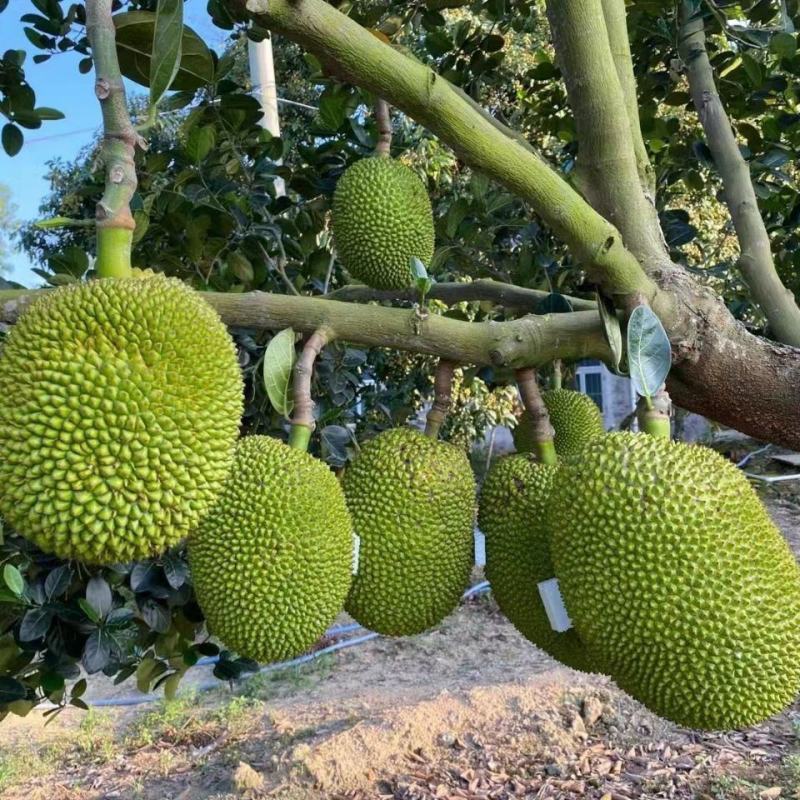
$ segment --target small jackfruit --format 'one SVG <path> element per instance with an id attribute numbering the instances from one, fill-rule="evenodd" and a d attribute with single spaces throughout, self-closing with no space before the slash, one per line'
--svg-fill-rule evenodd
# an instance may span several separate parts
<path id="1" fill-rule="evenodd" d="M 198 602 L 205 615 L 209 631 L 237 654 L 262 662 L 280 661 L 301 654 L 322 635 L 342 608 L 350 585 L 353 550 L 352 526 L 340 484 L 325 464 L 268 436 L 249 436 L 239 441 L 234 466 L 217 505 L 188 540 L 188 557 Z"/>
<path id="2" fill-rule="evenodd" d="M 376 289 L 402 289 L 410 286 L 412 282 L 410 259 L 417 256 L 426 266 L 430 264 L 433 254 L 435 237 L 431 204 L 423 183 L 409 167 L 387 157 L 377 156 L 363 159 L 351 165 L 339 179 L 334 195 L 332 210 L 332 230 L 338 255 L 342 263 L 354 278 Z"/>
<path id="3" fill-rule="evenodd" d="M 47 552 L 92 563 L 107 564 L 154 556 L 187 536 L 214 503 L 231 466 L 242 410 L 242 379 L 233 342 L 216 312 L 195 292 L 178 280 L 156 276 L 91 281 L 46 292 L 27 309 L 7 338 L 0 356 L 0 511 L 19 532 Z"/>
<path id="4" fill-rule="evenodd" d="M 538 590 L 538 583 L 556 577 L 551 557 L 545 519 L 554 477 L 559 467 L 538 463 L 530 453 L 502 457 L 492 465 L 482 486 L 479 507 L 479 526 L 486 538 L 486 576 L 491 585 L 492 593 L 502 612 L 526 638 L 564 664 L 586 672 L 590 669 L 584 646 L 573 629 L 557 633 L 551 626 Z"/>
<path id="5" fill-rule="evenodd" d="M 587 442 L 604 433 L 602 414 L 596 404 L 587 394 L 567 389 L 554 389 L 542 393 L 542 397 L 549 414 L 551 423 L 555 432 L 554 443 L 557 454 L 563 459 L 579 454 Z M 514 442 L 517 452 L 534 452 L 533 432 L 529 415 L 524 411 L 513 433 Z"/>
<path id="6" fill-rule="evenodd" d="M 582 458 L 568 461 L 555 476 L 548 516 L 552 557 L 567 610 L 592 662 L 614 678 L 621 687 L 658 714 L 677 723 L 701 729 L 730 729 L 757 723 L 792 703 L 800 686 L 800 571 L 790 550 L 744 475 L 722 456 L 709 449 L 645 435 L 614 433 L 596 439 L 583 450 Z"/>
<path id="7" fill-rule="evenodd" d="M 475 482 L 471 467 L 465 454 L 453 445 L 432 439 L 409 427 L 383 432 L 362 446 L 359 456 L 345 472 L 343 486 L 356 533 L 360 540 L 358 569 L 345 608 L 362 625 L 380 633 L 396 636 L 412 635 L 433 627 L 455 608 L 468 584 L 474 561 Z"/>

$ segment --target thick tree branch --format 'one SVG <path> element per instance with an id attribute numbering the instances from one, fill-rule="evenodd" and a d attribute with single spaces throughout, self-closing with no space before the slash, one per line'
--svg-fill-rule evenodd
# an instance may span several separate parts
<path id="1" fill-rule="evenodd" d="M 517 367 L 540 365 L 558 358 L 574 361 L 586 358 L 609 358 L 598 314 L 590 311 L 527 317 L 503 322 L 465 322 L 433 314 L 420 313 L 418 309 L 402 309 L 346 303 L 314 297 L 281 295 L 258 292 L 240 294 L 207 292 L 202 295 L 219 313 L 226 324 L 233 327 L 280 330 L 290 327 L 298 332 L 310 334 L 325 328 L 329 337 L 369 347 L 386 347 L 431 355 L 460 363 Z M 37 290 L 25 293 L 0 291 L 0 322 L 15 322 L 20 313 L 37 296 Z"/>
<path id="2" fill-rule="evenodd" d="M 594 208 L 620 229 L 625 244 L 646 268 L 654 268 L 667 258 L 655 206 L 645 195 L 640 180 L 631 125 L 612 53 L 601 0 L 549 0 L 547 6 L 558 62 L 564 78 L 576 125 L 578 139 L 577 172 L 579 186 Z"/>
<path id="3" fill-rule="evenodd" d="M 117 56 L 114 24 L 112 18 L 112 0 L 86 0 L 86 28 L 95 68 L 95 93 L 100 103 L 103 120 L 103 136 L 100 152 L 106 175 L 104 193 L 96 208 L 97 242 L 96 272 L 103 277 L 122 277 L 130 274 L 130 254 L 135 223 L 130 208 L 130 201 L 137 187 L 137 180 L 134 162 L 135 149 L 140 139 L 133 126 L 128 111 L 124 86 Z"/>
<path id="4" fill-rule="evenodd" d="M 723 192 L 740 245 L 741 253 L 738 263 L 744 280 L 754 300 L 764 313 L 774 336 L 785 343 L 800 346 L 800 310 L 792 293 L 784 287 L 774 265 L 769 237 L 758 207 L 748 165 L 741 153 L 730 123 L 716 89 L 713 71 L 706 49 L 703 17 L 699 15 L 684 21 L 681 32 L 681 56 L 686 66 L 693 101 L 706 134 L 707 142 L 723 184 Z"/>
<path id="5" fill-rule="evenodd" d="M 620 85 L 624 96 L 625 108 L 628 118 L 640 181 L 649 201 L 655 204 L 655 173 L 649 158 L 642 134 L 639 116 L 639 106 L 636 82 L 633 69 L 633 63 L 628 34 L 625 0 L 601 0 L 610 46 Z"/>
<path id="6" fill-rule="evenodd" d="M 384 98 L 439 136 L 467 163 L 497 180 L 518 196 L 528 201 L 560 238 L 567 243 L 575 256 L 610 295 L 624 295 L 639 291 L 651 298 L 656 287 L 643 272 L 634 255 L 626 249 L 616 228 L 599 214 L 529 146 L 520 140 L 520 136 L 478 110 L 465 96 L 425 65 L 391 47 L 322 0 L 248 0 L 248 9 L 257 15 L 259 22 L 307 48 L 340 76 Z"/>
<path id="7" fill-rule="evenodd" d="M 427 293 L 427 298 L 438 300 L 448 305 L 453 305 L 463 301 L 490 300 L 505 307 L 534 312 L 543 300 L 550 296 L 550 292 L 522 287 L 489 279 L 479 279 L 469 282 L 435 283 Z M 415 302 L 419 299 L 417 289 L 393 290 L 378 290 L 362 285 L 348 285 L 329 293 L 325 298 L 352 302 L 387 301 L 393 300 Z M 597 306 L 595 301 L 571 296 L 565 296 L 572 306 L 573 310 L 596 310 Z"/>

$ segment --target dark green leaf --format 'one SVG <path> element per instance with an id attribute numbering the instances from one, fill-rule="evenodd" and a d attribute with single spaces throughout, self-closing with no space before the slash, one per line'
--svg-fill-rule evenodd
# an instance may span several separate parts
<path id="1" fill-rule="evenodd" d="M 78 698 L 82 696 L 85 692 L 87 687 L 87 683 L 86 679 L 81 679 L 72 686 L 70 697 L 74 698 Z"/>
<path id="2" fill-rule="evenodd" d="M 289 327 L 275 335 L 270 341 L 264 354 L 263 369 L 263 377 L 265 389 L 272 405 L 278 413 L 287 418 L 291 413 L 294 405 L 291 394 L 292 386 L 292 373 L 296 358 L 295 344 L 295 332 Z"/>
<path id="3" fill-rule="evenodd" d="M 25 581 L 18 569 L 13 564 L 6 564 L 3 569 L 3 579 L 6 585 L 12 593 L 18 597 L 22 596 L 25 586 Z"/>
<path id="4" fill-rule="evenodd" d="M 69 588 L 72 578 L 72 571 L 68 564 L 62 564 L 47 575 L 44 586 L 46 597 L 52 599 L 59 597 Z"/>
<path id="5" fill-rule="evenodd" d="M 612 360 L 610 367 L 615 374 L 621 375 L 620 365 L 624 349 L 621 327 L 613 301 L 604 295 L 597 293 L 598 310 L 602 325 L 604 337 L 610 349 Z"/>
<path id="6" fill-rule="evenodd" d="M 210 125 L 192 128 L 187 138 L 185 145 L 185 150 L 190 159 L 198 163 L 205 159 L 213 148 L 216 142 L 216 135 L 214 127 Z"/>
<path id="7" fill-rule="evenodd" d="M 35 114 L 43 121 L 51 121 L 64 119 L 65 115 L 61 112 L 59 110 L 47 107 L 38 107 L 34 109 Z"/>
<path id="8" fill-rule="evenodd" d="M 158 0 L 154 29 L 153 50 L 150 66 L 150 105 L 156 107 L 170 87 L 180 66 L 183 25 L 183 10 L 184 0 Z"/>
<path id="9" fill-rule="evenodd" d="M 178 589 L 186 582 L 189 572 L 187 563 L 176 555 L 168 553 L 162 558 L 162 564 L 166 578 L 170 586 L 174 589 Z"/>
<path id="10" fill-rule="evenodd" d="M 96 624 L 100 622 L 100 617 L 94 607 L 84 598 L 79 598 L 77 602 L 79 606 L 90 621 Z"/>
<path id="11" fill-rule="evenodd" d="M 86 590 L 86 599 L 101 619 L 105 617 L 112 608 L 113 600 L 111 589 L 105 579 L 100 576 L 94 576 L 89 580 Z"/>
<path id="12" fill-rule="evenodd" d="M 147 87 L 150 79 L 150 62 L 155 30 L 155 14 L 145 11 L 131 11 L 115 15 L 116 37 L 120 67 L 126 78 Z M 214 77 L 214 61 L 211 52 L 202 39 L 189 26 L 184 26 L 181 41 L 181 57 L 179 69 L 172 83 L 172 88 L 178 90 L 194 90 L 212 82 Z"/>
<path id="13" fill-rule="evenodd" d="M 100 671 L 108 664 L 111 658 L 113 641 L 109 634 L 103 629 L 98 629 L 93 632 L 87 640 L 83 650 L 82 661 L 84 667 L 87 673 L 92 674 Z"/>
<path id="14" fill-rule="evenodd" d="M 0 704 L 6 704 L 21 700 L 27 696 L 27 691 L 24 685 L 20 682 L 9 677 L 0 677 Z"/>
<path id="15" fill-rule="evenodd" d="M 14 157 L 19 152 L 22 147 L 24 139 L 22 132 L 17 126 L 11 123 L 6 123 L 3 127 L 1 137 L 3 147 L 7 155 Z"/>
<path id="16" fill-rule="evenodd" d="M 39 607 L 30 609 L 24 615 L 20 628 L 19 637 L 21 641 L 34 641 L 44 637 L 47 633 L 51 623 L 53 614 L 52 609 Z"/>
<path id="17" fill-rule="evenodd" d="M 786 32 L 780 32 L 772 36 L 769 46 L 770 51 L 782 58 L 790 58 L 794 56 L 797 50 L 796 36 Z"/>
<path id="18" fill-rule="evenodd" d="M 663 326 L 658 317 L 648 305 L 639 305 L 633 310 L 628 321 L 627 336 L 628 365 L 631 380 L 637 393 L 641 396 L 649 398 L 656 394 L 666 379 L 671 365 L 671 349 L 669 340 Z"/>

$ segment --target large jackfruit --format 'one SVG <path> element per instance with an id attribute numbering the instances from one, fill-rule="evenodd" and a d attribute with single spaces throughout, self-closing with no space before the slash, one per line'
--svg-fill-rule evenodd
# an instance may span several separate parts
<path id="1" fill-rule="evenodd" d="M 21 533 L 47 552 L 92 563 L 126 562 L 158 554 L 187 535 L 213 505 L 231 466 L 242 410 L 242 380 L 234 344 L 216 312 L 198 294 L 176 279 L 153 277 L 98 280 L 45 292 L 23 315 L 8 337 L 0 357 L 0 512 Z"/>
<path id="2" fill-rule="evenodd" d="M 782 709 L 796 697 L 800 681 L 800 571 L 789 548 L 742 473 L 715 451 L 646 435 L 616 432 L 590 442 L 579 459 L 570 460 L 555 476 L 548 516 L 552 556 L 567 609 L 591 660 L 633 696 L 660 715 L 681 724 L 702 729 L 728 729 L 757 723 Z"/>
<path id="3" fill-rule="evenodd" d="M 188 557 L 198 601 L 205 615 L 210 632 L 238 654 L 262 662 L 285 660 L 307 650 L 324 632 L 342 608 L 350 585 L 353 551 L 352 525 L 339 482 L 325 464 L 304 453 L 267 436 L 250 436 L 239 441 L 234 466 L 218 504 L 188 541 Z"/>
<path id="4" fill-rule="evenodd" d="M 468 583 L 474 561 L 475 482 L 470 465 L 464 453 L 453 445 L 435 440 L 408 427 L 384 432 L 362 446 L 359 456 L 345 472 L 343 486 L 356 533 L 360 538 L 359 566 L 346 605 L 347 611 L 361 624 L 380 633 L 397 636 L 416 634 L 434 626 L 456 607 Z"/>
<path id="5" fill-rule="evenodd" d="M 479 526 L 486 537 L 486 576 L 491 585 L 492 593 L 502 612 L 526 638 L 566 665 L 586 672 L 590 669 L 584 646 L 573 629 L 557 633 L 551 626 L 538 590 L 538 583 L 555 577 L 545 523 L 546 510 L 549 502 L 553 479 L 559 467 L 538 463 L 530 453 L 501 457 L 492 466 L 482 486 L 479 510 Z"/>
<path id="6" fill-rule="evenodd" d="M 557 454 L 563 459 L 579 454 L 586 444 L 604 432 L 602 414 L 594 401 L 587 395 L 576 391 L 564 389 L 556 389 L 543 392 L 542 397 L 546 406 L 555 432 L 554 443 Z M 518 452 L 535 452 L 532 427 L 529 415 L 524 411 L 513 433 L 514 443 Z"/>
<path id="7" fill-rule="evenodd" d="M 412 282 L 410 259 L 417 256 L 427 267 L 432 259 L 435 239 L 432 210 L 427 191 L 419 178 L 409 167 L 387 157 L 377 156 L 363 159 L 351 165 L 339 179 L 334 195 L 332 210 L 332 230 L 338 255 L 342 263 L 354 278 L 378 289 L 399 289 L 409 287 Z"/>

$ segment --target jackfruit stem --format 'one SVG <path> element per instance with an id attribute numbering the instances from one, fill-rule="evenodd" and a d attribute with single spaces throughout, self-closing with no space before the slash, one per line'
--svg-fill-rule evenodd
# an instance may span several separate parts
<path id="1" fill-rule="evenodd" d="M 539 390 L 536 373 L 532 368 L 517 369 L 515 373 L 522 403 L 530 418 L 532 427 L 532 437 L 534 450 L 540 462 L 547 465 L 554 465 L 558 463 L 554 443 L 554 430 L 549 418 L 549 413 Z"/>
<path id="2" fill-rule="evenodd" d="M 288 444 L 291 448 L 307 451 L 311 435 L 315 427 L 314 410 L 314 404 L 311 394 L 311 386 L 315 361 L 322 350 L 333 338 L 333 332 L 324 327 L 315 331 L 308 339 L 304 346 L 300 357 L 294 366 L 293 387 L 294 413 L 292 419 Z"/>
<path id="3" fill-rule="evenodd" d="M 556 359 L 553 363 L 553 388 L 557 390 L 562 389 L 562 382 L 563 378 L 562 373 L 562 363 L 560 359 Z"/>
<path id="4" fill-rule="evenodd" d="M 649 435 L 669 439 L 671 438 L 671 423 L 670 419 L 671 409 L 671 399 L 663 386 L 657 393 L 650 398 L 646 397 L 640 397 L 637 407 L 637 417 L 640 429 Z"/>
<path id="5" fill-rule="evenodd" d="M 425 435 L 434 439 L 438 437 L 440 429 L 445 420 L 452 401 L 452 384 L 456 363 L 441 358 L 437 365 L 434 381 L 434 400 L 426 418 Z"/>
<path id="6" fill-rule="evenodd" d="M 374 155 L 388 157 L 390 153 L 392 138 L 392 128 L 390 107 L 386 101 L 381 98 L 377 98 L 374 107 L 374 112 L 378 135 Z"/>
<path id="7" fill-rule="evenodd" d="M 86 31 L 95 68 L 95 94 L 100 104 L 103 121 L 103 137 L 100 149 L 100 158 L 105 168 L 105 186 L 103 195 L 96 207 L 97 245 L 96 271 L 100 277 L 126 277 L 130 275 L 130 251 L 135 222 L 130 209 L 130 201 L 136 189 L 137 181 L 134 159 L 136 146 L 143 146 L 143 141 L 136 131 L 129 116 L 125 91 L 117 55 L 114 23 L 112 17 L 112 0 L 86 0 Z"/>

